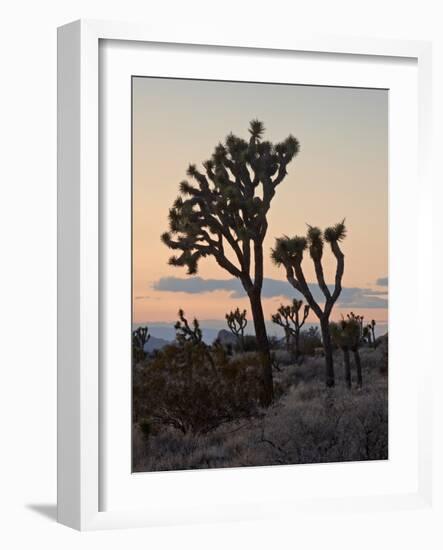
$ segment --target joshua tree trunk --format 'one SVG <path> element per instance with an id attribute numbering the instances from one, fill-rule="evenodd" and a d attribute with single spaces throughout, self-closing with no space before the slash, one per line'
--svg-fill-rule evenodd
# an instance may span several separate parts
<path id="1" fill-rule="evenodd" d="M 334 369 L 333 360 L 333 352 L 328 319 L 323 317 L 320 323 L 321 327 L 322 339 L 323 346 L 325 354 L 326 372 L 326 387 L 334 387 L 335 383 Z"/>
<path id="2" fill-rule="evenodd" d="M 294 338 L 295 356 L 295 360 L 298 361 L 300 353 L 299 348 L 299 331 L 297 331 Z"/>
<path id="3" fill-rule="evenodd" d="M 349 350 L 347 347 L 343 348 L 344 359 L 345 373 L 345 378 L 346 384 L 349 389 L 351 388 L 351 374 L 350 359 L 350 355 Z"/>
<path id="4" fill-rule="evenodd" d="M 291 333 L 288 331 L 290 330 L 285 330 L 285 336 L 286 344 L 286 348 L 289 353 L 291 353 Z"/>
<path id="5" fill-rule="evenodd" d="M 263 382 L 263 395 L 262 400 L 264 406 L 268 406 L 273 400 L 273 381 L 271 357 L 267 335 L 264 316 L 262 306 L 260 292 L 255 289 L 248 293 L 250 301 L 253 319 L 257 342 L 261 359 Z"/>
<path id="6" fill-rule="evenodd" d="M 362 388 L 362 374 L 361 361 L 358 349 L 353 351 L 354 355 L 355 365 L 356 363 L 357 377 L 357 381 L 358 387 Z"/>

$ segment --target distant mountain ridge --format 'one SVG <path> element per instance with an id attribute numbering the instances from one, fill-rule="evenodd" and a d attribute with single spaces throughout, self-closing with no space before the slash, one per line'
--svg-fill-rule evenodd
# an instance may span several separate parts
<path id="1" fill-rule="evenodd" d="M 144 347 L 144 351 L 148 353 L 151 353 L 156 350 L 160 350 L 167 345 L 171 344 L 171 342 L 165 339 L 156 337 L 151 335 L 151 336 L 148 341 L 145 345 Z"/>
<path id="2" fill-rule="evenodd" d="M 155 349 L 161 349 L 166 345 L 175 342 L 175 336 L 174 321 L 169 323 L 154 323 L 156 322 L 137 323 L 133 325 L 134 329 L 140 326 L 148 326 L 151 337 L 144 351 L 152 351 Z M 220 332 L 232 334 L 224 328 L 226 325 L 224 321 L 204 320 L 200 321 L 204 342 L 211 345 L 218 336 Z M 266 321 L 268 336 L 275 336 L 280 340 L 283 336 L 283 330 L 278 327 L 270 321 Z M 377 323 L 376 330 L 376 336 L 379 337 L 387 331 L 387 323 Z M 245 334 L 249 334 L 254 335 L 253 323 L 249 323 Z M 307 330 L 310 326 L 318 326 L 318 323 L 306 323 L 302 330 Z"/>
<path id="3" fill-rule="evenodd" d="M 217 339 L 223 346 L 226 346 L 230 345 L 234 346 L 238 343 L 238 339 L 237 338 L 234 334 L 229 331 L 225 329 L 222 329 L 218 332 Z"/>

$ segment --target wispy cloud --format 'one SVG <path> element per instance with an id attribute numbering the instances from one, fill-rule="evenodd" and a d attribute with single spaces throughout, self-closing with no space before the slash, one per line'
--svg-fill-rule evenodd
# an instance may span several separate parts
<path id="1" fill-rule="evenodd" d="M 153 283 L 153 288 L 158 291 L 177 292 L 182 292 L 190 294 L 201 294 L 220 290 L 228 292 L 232 298 L 245 297 L 245 292 L 239 280 L 234 278 L 228 279 L 204 279 L 200 277 L 179 278 L 175 277 L 164 277 Z M 375 291 L 367 288 L 351 287 L 344 287 L 338 301 L 339 306 L 348 308 L 386 308 L 388 304 L 385 291 Z M 301 296 L 287 281 L 265 278 L 263 284 L 262 297 L 267 298 L 281 297 L 291 299 L 295 297 L 300 298 Z M 317 284 L 310 284 L 310 289 L 315 299 L 320 303 L 324 302 L 323 293 Z"/>
<path id="2" fill-rule="evenodd" d="M 381 277 L 376 280 L 376 285 L 378 286 L 382 286 L 387 287 L 388 285 L 388 277 Z"/>

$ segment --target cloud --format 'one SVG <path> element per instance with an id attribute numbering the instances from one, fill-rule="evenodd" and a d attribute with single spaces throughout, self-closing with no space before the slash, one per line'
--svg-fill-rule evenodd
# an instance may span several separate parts
<path id="1" fill-rule="evenodd" d="M 200 277 L 179 278 L 175 277 L 164 277 L 153 283 L 154 290 L 172 292 L 182 292 L 190 294 L 201 294 L 220 290 L 228 292 L 232 298 L 241 298 L 245 296 L 245 292 L 239 280 L 234 278 L 228 279 L 204 279 Z M 356 287 L 344 287 L 338 301 L 338 306 L 349 308 L 386 308 L 388 304 L 385 292 Z M 262 296 L 266 298 L 282 297 L 291 299 L 295 297 L 300 298 L 302 297 L 287 281 L 265 278 L 263 283 Z M 317 284 L 310 284 L 310 289 L 315 299 L 320 303 L 324 302 L 323 293 Z"/>
<path id="2" fill-rule="evenodd" d="M 158 291 L 183 292 L 193 294 L 198 294 L 220 290 L 225 290 L 238 296 L 242 293 L 244 294 L 243 288 L 239 280 L 234 278 L 230 279 L 204 279 L 200 277 L 179 278 L 175 277 L 163 277 L 153 283 L 153 288 Z"/>
<path id="3" fill-rule="evenodd" d="M 387 287 L 388 285 L 388 277 L 381 277 L 376 280 L 376 285 L 381 286 Z"/>

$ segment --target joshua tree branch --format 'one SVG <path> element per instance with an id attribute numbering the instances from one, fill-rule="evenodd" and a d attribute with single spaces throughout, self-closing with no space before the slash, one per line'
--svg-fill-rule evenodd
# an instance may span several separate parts
<path id="1" fill-rule="evenodd" d="M 215 229 L 224 236 L 232 248 L 236 255 L 240 264 L 243 268 L 243 254 L 238 244 L 232 236 L 229 230 L 229 225 L 227 217 L 220 211 L 216 213 L 213 208 L 209 204 L 211 203 L 205 202 L 203 198 L 199 204 L 206 225 Z M 221 221 L 217 220 L 217 215 L 220 217 Z"/>
<path id="2" fill-rule="evenodd" d="M 337 264 L 335 280 L 335 287 L 332 295 L 330 299 L 327 303 L 325 307 L 325 314 L 326 312 L 330 313 L 342 290 L 342 281 L 344 270 L 344 255 L 341 250 L 336 240 L 331 243 L 331 249 L 337 261 Z"/>
<path id="3" fill-rule="evenodd" d="M 324 314 L 320 307 L 315 300 L 310 290 L 305 278 L 301 265 L 301 258 L 295 260 L 293 266 L 296 278 L 297 279 L 300 291 L 306 299 L 309 305 L 319 318 Z M 291 281 L 288 280 L 292 285 Z"/>
<path id="4" fill-rule="evenodd" d="M 273 181 L 272 183 L 274 188 L 278 186 L 283 180 L 286 177 L 287 173 L 286 169 L 287 163 L 286 161 L 282 160 L 281 159 L 279 170 L 277 175 Z"/>
<path id="5" fill-rule="evenodd" d="M 255 263 L 254 280 L 253 286 L 256 291 L 261 291 L 262 286 L 263 282 L 263 249 L 261 243 L 254 242 L 254 259 Z"/>
<path id="6" fill-rule="evenodd" d="M 316 275 L 319 286 L 323 293 L 327 301 L 331 299 L 331 294 L 327 285 L 325 281 L 322 263 L 320 258 L 313 258 L 313 261 Z"/>
<path id="7" fill-rule="evenodd" d="M 303 317 L 301 323 L 300 321 L 299 328 L 301 329 L 305 322 L 309 314 L 309 307 L 306 306 L 304 309 Z"/>

